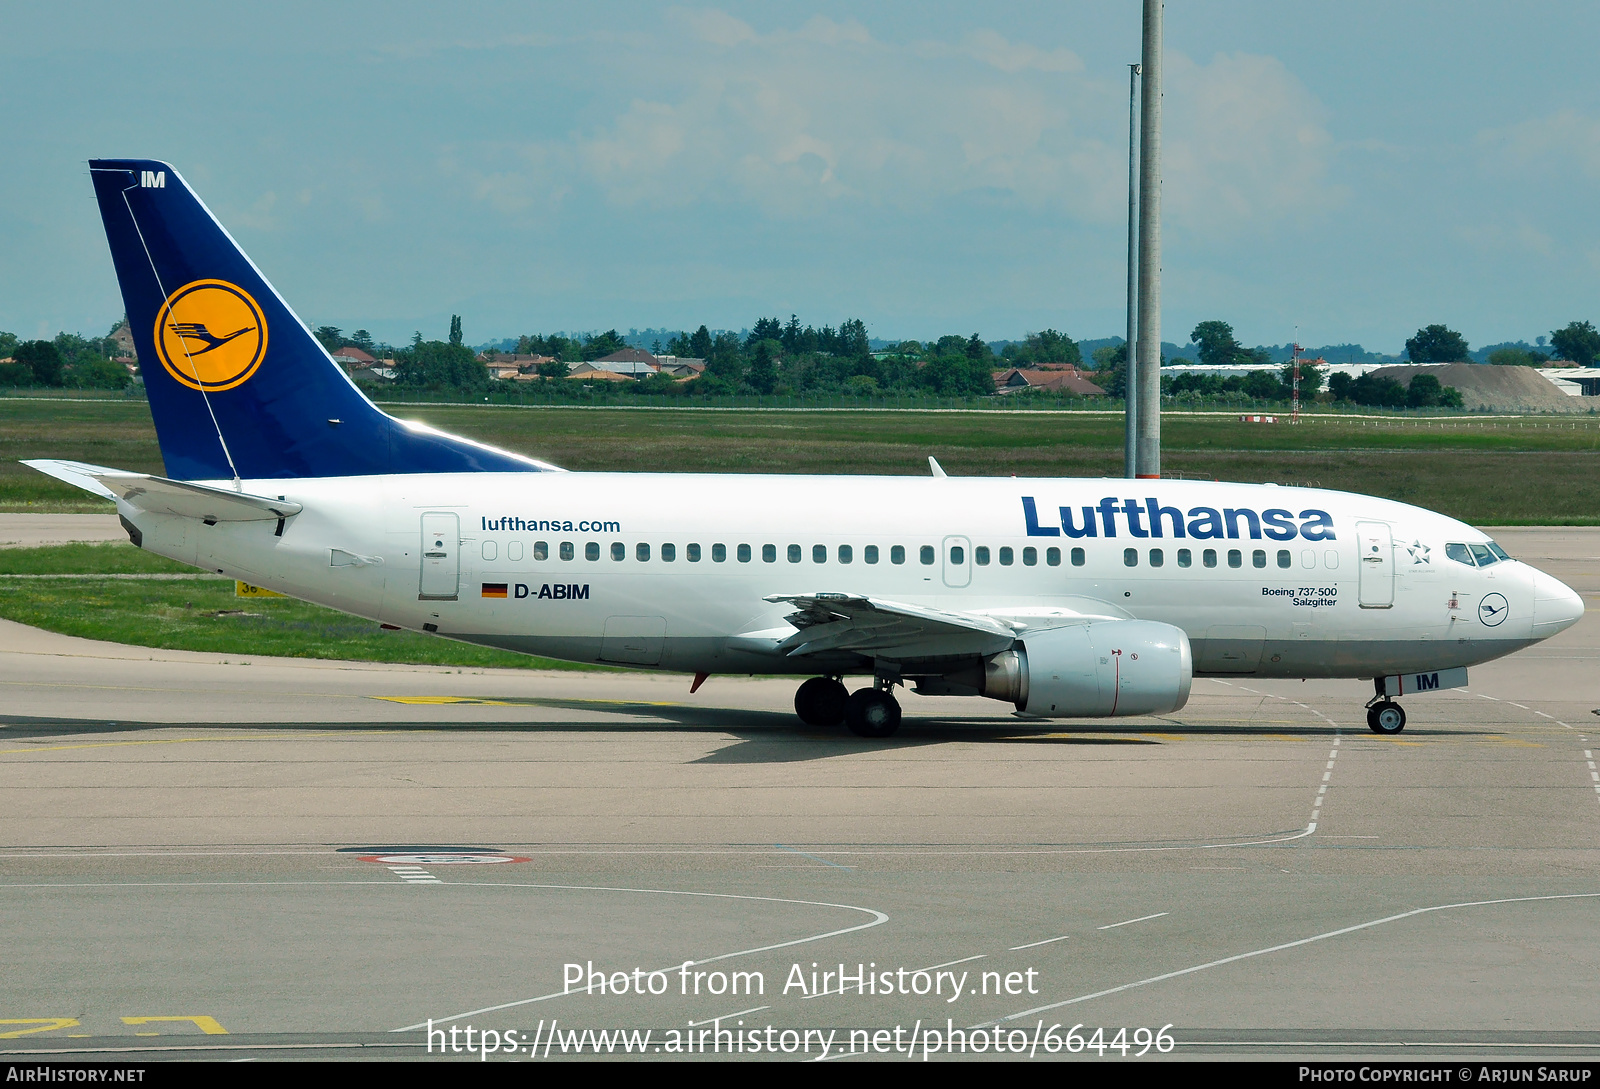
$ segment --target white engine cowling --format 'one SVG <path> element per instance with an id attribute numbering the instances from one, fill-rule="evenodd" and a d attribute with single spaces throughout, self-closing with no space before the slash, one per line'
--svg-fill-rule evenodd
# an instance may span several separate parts
<path id="1" fill-rule="evenodd" d="M 1021 647 L 996 656 L 987 663 L 983 695 L 1013 702 L 1020 712 L 1048 717 L 1114 717 L 1170 713 L 1182 708 L 1189 697 L 1193 673 L 1192 653 L 1186 634 L 1175 626 L 1151 621 L 1103 620 L 1031 633 L 1023 638 Z"/>

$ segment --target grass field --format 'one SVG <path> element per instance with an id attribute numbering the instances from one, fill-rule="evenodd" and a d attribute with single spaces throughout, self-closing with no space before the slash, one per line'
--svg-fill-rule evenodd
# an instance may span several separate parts
<path id="1" fill-rule="evenodd" d="M 142 551 L 127 543 L 83 544 L 25 549 L 0 549 L 0 617 L 64 634 L 164 649 L 448 666 L 547 669 L 595 669 L 490 649 L 404 631 L 385 631 L 374 623 L 287 598 L 235 598 L 235 583 Z"/>
<path id="2" fill-rule="evenodd" d="M 396 405 L 395 414 L 581 470 L 925 475 L 930 454 L 957 475 L 1121 476 L 1122 418 L 1117 413 L 635 410 Z M 1600 420 L 1587 417 L 1484 418 L 1468 416 L 1392 419 L 1355 417 L 1309 418 L 1299 426 L 1242 424 L 1235 416 L 1168 412 L 1163 419 L 1163 467 L 1171 476 L 1316 485 L 1383 496 L 1435 509 L 1477 524 L 1600 524 Z M 23 457 L 68 458 L 157 473 L 162 464 L 147 406 L 140 402 L 0 399 L 0 511 L 108 510 L 108 506 L 16 463 Z"/>

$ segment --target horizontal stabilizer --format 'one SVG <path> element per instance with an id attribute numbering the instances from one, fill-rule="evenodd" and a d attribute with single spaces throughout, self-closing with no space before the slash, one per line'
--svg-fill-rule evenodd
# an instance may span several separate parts
<path id="1" fill-rule="evenodd" d="M 42 459 L 23 462 L 36 470 L 102 497 L 119 499 L 140 510 L 152 513 L 195 518 L 211 522 L 273 520 L 298 514 L 304 507 L 298 502 L 247 494 L 216 487 L 82 463 Z"/>

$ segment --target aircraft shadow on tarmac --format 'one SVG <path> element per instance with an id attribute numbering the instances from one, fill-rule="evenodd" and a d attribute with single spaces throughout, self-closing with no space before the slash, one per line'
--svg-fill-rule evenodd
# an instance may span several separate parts
<path id="1" fill-rule="evenodd" d="M 602 732 L 731 734 L 736 740 L 690 763 L 715 764 L 754 764 L 800 762 L 881 750 L 955 743 L 992 745 L 1161 746 L 1178 734 L 1186 740 L 1266 739 L 1309 740 L 1334 736 L 1335 728 L 1323 724 L 1247 723 L 1170 719 L 1141 723 L 998 721 L 994 719 L 908 715 L 893 738 L 867 740 L 838 729 L 808 727 L 782 712 L 629 701 L 520 698 L 462 701 L 499 706 L 520 705 L 585 712 L 588 717 L 566 720 L 413 721 L 256 723 L 135 722 L 0 715 L 0 741 L 67 741 L 93 736 L 141 733 L 158 730 L 220 730 L 255 733 L 513 732 L 517 733 Z M 1459 735 L 1459 728 L 1407 730 L 1407 739 Z M 616 715 L 613 721 L 595 720 L 596 713 Z"/>

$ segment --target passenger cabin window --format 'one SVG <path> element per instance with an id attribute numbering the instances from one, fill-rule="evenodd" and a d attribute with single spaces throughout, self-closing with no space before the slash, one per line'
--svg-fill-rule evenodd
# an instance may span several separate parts
<path id="1" fill-rule="evenodd" d="M 1051 547 L 1046 550 L 1046 561 L 1049 566 L 1060 566 L 1061 562 L 1061 552 L 1059 548 L 1055 547 Z"/>
<path id="2" fill-rule="evenodd" d="M 890 555 L 890 559 L 892 564 L 900 565 L 905 563 L 905 550 L 903 546 L 899 545 L 891 546 Z"/>
<path id="3" fill-rule="evenodd" d="M 1129 568 L 1138 566 L 1138 553 L 1137 549 L 1127 547 L 1124 551 L 1124 564 Z"/>
<path id="4" fill-rule="evenodd" d="M 1177 553 L 1177 565 L 1181 568 L 1187 568 L 1192 566 L 1192 552 L 1188 549 L 1179 549 Z"/>
<path id="5" fill-rule="evenodd" d="M 812 546 L 812 562 L 819 564 L 825 564 L 827 561 L 827 548 L 823 545 L 818 544 Z"/>
<path id="6" fill-rule="evenodd" d="M 1071 559 L 1072 565 L 1080 567 L 1085 565 L 1086 559 L 1086 554 L 1084 549 L 1080 547 L 1074 547 L 1071 551 Z"/>
<path id="7" fill-rule="evenodd" d="M 1161 549 L 1151 549 L 1149 553 L 1149 563 L 1151 567 L 1158 568 L 1164 566 L 1164 551 Z"/>
<path id="8" fill-rule="evenodd" d="M 965 551 L 963 547 L 959 546 L 952 546 L 950 549 L 950 561 L 952 565 L 963 565 L 965 562 Z"/>
<path id="9" fill-rule="evenodd" d="M 641 562 L 649 561 L 651 557 L 651 546 L 647 543 L 640 542 L 636 546 L 636 559 Z"/>
<path id="10" fill-rule="evenodd" d="M 507 551 L 507 559 L 514 562 L 522 561 L 524 554 L 524 544 L 520 541 L 513 541 L 508 544 Z"/>
<path id="11" fill-rule="evenodd" d="M 751 561 L 752 555 L 751 545 L 747 544 L 741 544 L 737 546 L 736 555 L 738 562 L 747 563 Z"/>
<path id="12" fill-rule="evenodd" d="M 1281 569 L 1286 569 L 1290 567 L 1292 562 L 1291 552 L 1288 550 L 1279 550 L 1277 554 L 1277 566 Z"/>
<path id="13" fill-rule="evenodd" d="M 1235 549 L 1228 551 L 1228 567 L 1237 569 L 1242 567 L 1242 551 Z"/>
<path id="14" fill-rule="evenodd" d="M 1011 566 L 1014 560 L 1014 555 L 1011 547 L 1005 546 L 998 549 L 998 557 L 1000 565 L 1005 566 Z"/>
<path id="15" fill-rule="evenodd" d="M 625 559 L 626 555 L 626 546 L 621 542 L 613 542 L 610 548 L 610 556 L 613 561 L 621 561 Z"/>
<path id="16" fill-rule="evenodd" d="M 685 554 L 688 561 L 693 563 L 701 561 L 702 557 L 701 546 L 697 543 L 691 543 L 686 546 Z"/>
<path id="17" fill-rule="evenodd" d="M 533 549 L 533 559 L 537 561 L 544 561 L 548 559 L 548 542 L 540 541 L 534 544 Z"/>
<path id="18" fill-rule="evenodd" d="M 586 560 L 593 561 L 598 561 L 600 557 L 600 547 L 598 542 L 588 542 L 585 546 L 585 554 Z"/>
<path id="19" fill-rule="evenodd" d="M 868 564 L 875 564 L 879 562 L 879 548 L 875 545 L 869 545 L 864 547 L 864 561 Z"/>
<path id="20" fill-rule="evenodd" d="M 986 546 L 979 546 L 974 549 L 974 560 L 977 565 L 982 566 L 987 566 L 990 562 L 990 549 Z"/>
<path id="21" fill-rule="evenodd" d="M 791 563 L 800 563 L 802 559 L 802 547 L 798 544 L 790 544 L 787 548 L 787 560 Z"/>
<path id="22" fill-rule="evenodd" d="M 921 564 L 926 565 L 932 565 L 936 559 L 936 551 L 934 547 L 930 545 L 925 545 L 920 547 L 919 552 L 919 559 Z"/>
<path id="23" fill-rule="evenodd" d="M 559 553 L 561 560 L 568 561 L 575 559 L 575 551 L 573 542 L 561 542 L 559 548 Z"/>
<path id="24" fill-rule="evenodd" d="M 1212 549 L 1206 549 L 1203 553 L 1203 566 L 1207 568 L 1213 568 L 1217 567 L 1218 561 L 1218 556 L 1216 550 Z"/>
<path id="25" fill-rule="evenodd" d="M 837 550 L 838 562 L 841 564 L 850 564 L 853 560 L 853 548 L 849 545 L 840 545 Z"/>
<path id="26" fill-rule="evenodd" d="M 1267 565 L 1267 558 L 1265 550 L 1257 549 L 1252 551 L 1252 563 L 1255 568 L 1265 568 Z"/>
<path id="27" fill-rule="evenodd" d="M 762 558 L 763 562 L 770 563 L 776 562 L 777 556 L 776 546 L 773 544 L 764 544 L 762 548 Z"/>
<path id="28" fill-rule="evenodd" d="M 1022 556 L 1023 563 L 1027 566 L 1036 566 L 1038 557 L 1036 548 L 1030 546 L 1023 549 Z"/>
<path id="29" fill-rule="evenodd" d="M 676 558 L 676 549 L 675 544 L 669 543 L 665 543 L 661 545 L 660 554 L 662 562 L 674 562 Z"/>
<path id="30" fill-rule="evenodd" d="M 481 551 L 482 559 L 486 561 L 494 561 L 497 557 L 497 545 L 495 541 L 491 540 L 485 540 L 481 546 Z"/>
<path id="31" fill-rule="evenodd" d="M 727 553 L 725 545 L 719 543 L 712 546 L 712 558 L 713 562 L 720 563 L 725 562 Z"/>

